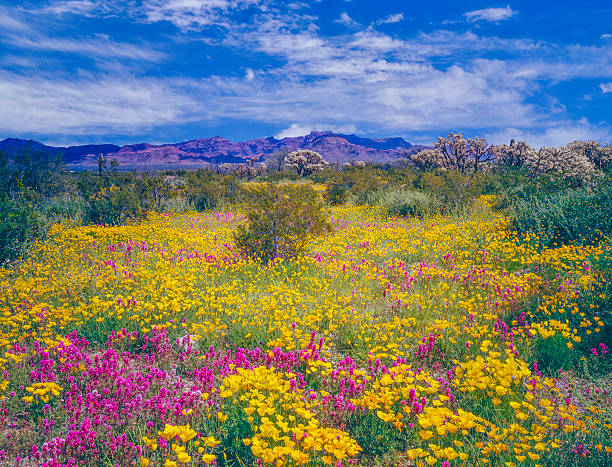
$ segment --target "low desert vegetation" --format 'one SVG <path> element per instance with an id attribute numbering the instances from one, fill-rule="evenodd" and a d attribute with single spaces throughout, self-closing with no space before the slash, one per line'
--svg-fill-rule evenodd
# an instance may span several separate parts
<path id="1" fill-rule="evenodd" d="M 17 466 L 104 465 L 176 466 L 181 465 L 500 465 L 612 465 L 612 410 L 610 392 L 612 325 L 612 188 L 610 147 L 587 141 L 537 151 L 522 141 L 493 147 L 483 139 L 452 135 L 392 166 L 356 162 L 344 167 L 331 166 L 315 153 L 282 153 L 265 161 L 198 171 L 128 172 L 101 158 L 97 172 L 69 173 L 59 161 L 26 152 L 15 159 L 0 158 L 0 249 L 1 371 L 0 464 Z"/>

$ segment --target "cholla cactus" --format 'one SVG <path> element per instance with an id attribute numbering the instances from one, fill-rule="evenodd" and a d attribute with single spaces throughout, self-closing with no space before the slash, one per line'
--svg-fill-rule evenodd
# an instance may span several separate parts
<path id="1" fill-rule="evenodd" d="M 490 150 L 489 146 L 484 138 L 472 138 L 464 139 L 461 133 L 450 133 L 448 138 L 439 137 L 433 148 L 442 155 L 442 167 L 449 170 L 456 170 L 463 174 L 472 170 L 475 172 L 479 171 L 485 163 L 493 160 L 494 155 Z"/>
<path id="2" fill-rule="evenodd" d="M 443 157 L 439 150 L 433 149 L 427 149 L 419 152 L 408 157 L 411 158 L 410 159 L 417 168 L 423 170 L 430 168 L 439 168 L 443 166 Z"/>
<path id="3" fill-rule="evenodd" d="M 572 151 L 583 155 L 591 161 L 598 170 L 606 170 L 612 167 L 612 147 L 608 145 L 602 147 L 598 141 L 576 141 L 568 144 L 566 147 Z"/>
<path id="4" fill-rule="evenodd" d="M 312 150 L 298 150 L 288 154 L 285 160 L 285 166 L 288 168 L 294 168 L 301 177 L 306 176 L 327 167 L 328 163 L 324 160 L 322 155 Z"/>
<path id="5" fill-rule="evenodd" d="M 240 178 L 246 178 L 248 181 L 256 177 L 262 173 L 261 168 L 255 168 L 255 162 L 260 158 L 254 157 L 252 158 L 247 158 L 244 164 L 240 164 L 236 169 L 235 174 Z"/>
<path id="6" fill-rule="evenodd" d="M 357 160 L 355 162 L 354 160 L 352 164 L 356 167 L 365 167 L 366 165 L 365 161 Z"/>
<path id="7" fill-rule="evenodd" d="M 560 148 L 544 147 L 537 151 L 528 154 L 525 164 L 534 175 L 546 173 L 556 174 L 564 179 L 573 179 L 578 181 L 583 184 L 588 184 L 600 173 L 592 162 L 583 153 L 575 151 L 570 145 Z"/>
<path id="8" fill-rule="evenodd" d="M 509 145 L 499 145 L 491 147 L 491 151 L 495 157 L 495 161 L 498 165 L 514 167 L 523 167 L 525 164 L 528 157 L 532 157 L 536 151 L 525 142 L 521 141 L 516 142 L 512 139 Z"/>
<path id="9" fill-rule="evenodd" d="M 220 173 L 223 174 L 227 174 L 231 173 L 233 169 L 232 164 L 227 163 L 223 163 L 219 165 L 217 169 L 219 174 Z"/>

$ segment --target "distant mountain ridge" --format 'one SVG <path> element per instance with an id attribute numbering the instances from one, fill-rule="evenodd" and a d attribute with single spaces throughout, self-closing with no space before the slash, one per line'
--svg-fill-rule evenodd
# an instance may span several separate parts
<path id="1" fill-rule="evenodd" d="M 62 156 L 65 163 L 76 168 L 87 168 L 96 166 L 99 153 L 118 161 L 121 167 L 130 168 L 146 166 L 195 168 L 205 166 L 212 163 L 240 163 L 249 158 L 258 158 L 263 162 L 273 154 L 280 151 L 292 151 L 300 149 L 310 149 L 321 153 L 328 162 L 341 164 L 358 160 L 379 163 L 393 162 L 405 156 L 406 152 L 411 153 L 420 150 L 424 146 L 415 146 L 400 137 L 370 139 L 354 135 L 337 134 L 331 131 L 313 132 L 308 135 L 278 139 L 271 137 L 262 138 L 239 142 L 233 142 L 219 136 L 198 139 L 171 144 L 154 145 L 146 143 L 140 143 L 121 146 L 110 144 L 96 144 L 64 147 L 48 146 L 35 141 L 11 138 L 0 141 L 0 150 L 5 150 L 11 156 L 28 147 L 34 151 L 43 151 L 49 154 Z"/>

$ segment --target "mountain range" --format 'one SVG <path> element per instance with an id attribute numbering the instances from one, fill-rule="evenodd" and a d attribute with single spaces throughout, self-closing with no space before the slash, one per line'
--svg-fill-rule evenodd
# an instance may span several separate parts
<path id="1" fill-rule="evenodd" d="M 156 145 L 142 143 L 119 146 L 110 144 L 85 145 L 62 147 L 49 146 L 36 141 L 12 138 L 0 141 L 0 150 L 6 151 L 11 157 L 27 148 L 34 153 L 43 153 L 53 155 L 61 155 L 68 167 L 85 169 L 97 166 L 97 159 L 100 154 L 111 160 L 115 158 L 122 168 L 194 168 L 223 163 L 240 163 L 250 158 L 254 158 L 263 163 L 274 154 L 283 151 L 294 151 L 300 149 L 309 149 L 319 152 L 328 162 L 341 164 L 357 161 L 384 163 L 393 162 L 424 147 L 416 146 L 399 137 L 371 139 L 354 135 L 339 134 L 329 131 L 313 132 L 308 135 L 278 139 L 271 137 L 262 138 L 239 142 L 233 142 L 219 136 L 197 139 L 178 143 Z"/>

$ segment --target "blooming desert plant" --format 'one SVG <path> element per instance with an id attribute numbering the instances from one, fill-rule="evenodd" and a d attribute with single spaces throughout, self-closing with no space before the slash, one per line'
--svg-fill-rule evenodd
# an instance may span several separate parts
<path id="1" fill-rule="evenodd" d="M 293 185 L 276 186 L 269 184 L 257 189 L 247 213 L 247 224 L 239 226 L 234 238 L 236 245 L 245 255 L 258 258 L 264 262 L 278 258 L 292 258 L 298 256 L 305 250 L 306 242 L 310 237 L 323 233 L 328 227 L 320 196 L 309 186 L 305 185 L 299 186 Z"/>
<path id="2" fill-rule="evenodd" d="M 329 164 L 324 160 L 322 155 L 317 152 L 310 150 L 298 150 L 287 155 L 285 159 L 285 167 L 295 169 L 299 175 L 303 177 L 309 175 L 326 167 Z"/>

